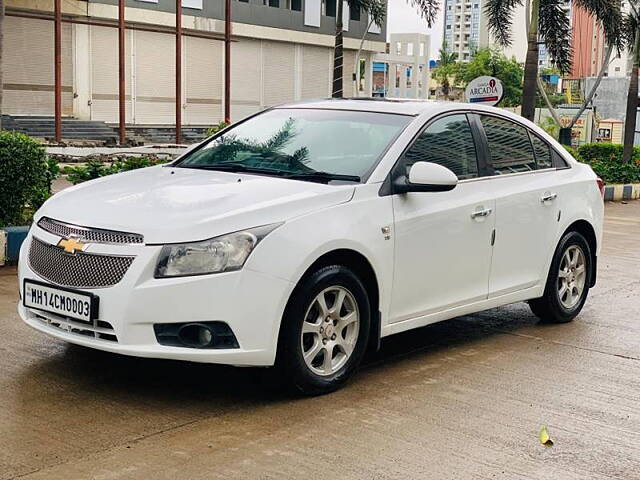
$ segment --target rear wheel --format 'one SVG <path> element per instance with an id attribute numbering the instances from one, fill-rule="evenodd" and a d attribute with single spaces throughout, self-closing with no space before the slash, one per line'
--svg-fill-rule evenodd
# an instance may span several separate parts
<path id="1" fill-rule="evenodd" d="M 573 320 L 580 312 L 586 300 L 588 294 L 592 268 L 590 247 L 585 238 L 579 232 L 569 232 L 561 240 L 555 252 L 545 287 L 544 295 L 540 298 L 528 301 L 532 312 L 544 322 L 555 323 L 564 323 Z"/>
<path id="2" fill-rule="evenodd" d="M 341 387 L 355 371 L 365 353 L 370 325 L 370 311 L 368 295 L 360 279 L 348 268 L 338 265 L 332 265 L 320 269 L 305 278 L 295 290 L 286 309 L 282 324 L 276 365 L 284 380 L 298 391 L 310 395 L 328 393 Z"/>

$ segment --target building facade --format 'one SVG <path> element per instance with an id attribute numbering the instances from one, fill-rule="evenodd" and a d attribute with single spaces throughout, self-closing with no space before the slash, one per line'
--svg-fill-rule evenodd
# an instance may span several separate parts
<path id="1" fill-rule="evenodd" d="M 415 33 L 408 33 L 406 34 L 391 34 L 387 53 L 377 53 L 373 59 L 372 82 L 372 95 L 378 97 L 425 99 L 429 97 L 430 70 L 429 66 L 430 48 L 430 35 Z"/>
<path id="2" fill-rule="evenodd" d="M 571 77 L 576 78 L 581 78 L 595 76 L 599 74 L 604 62 L 606 53 L 603 30 L 600 25 L 591 14 L 582 8 L 575 6 L 571 10 L 571 17 L 573 60 L 571 73 Z"/>
<path id="3" fill-rule="evenodd" d="M 448 51 L 457 54 L 460 61 L 469 61 L 475 50 L 487 46 L 489 38 L 485 17 L 483 13 L 483 0 L 445 0 L 443 4 L 444 12 L 444 27 L 443 31 L 444 39 Z"/>
<path id="4" fill-rule="evenodd" d="M 632 69 L 632 57 L 627 50 L 625 50 L 618 52 L 614 51 L 611 59 L 608 65 L 606 75 L 610 77 L 629 77 Z M 630 10 L 630 5 L 629 0 L 623 0 L 621 3 L 621 7 L 623 14 L 627 14 Z"/>
<path id="5" fill-rule="evenodd" d="M 234 121 L 268 106 L 308 98 L 328 97 L 331 89 L 336 3 L 328 0 L 232 0 L 231 111 Z M 118 121 L 118 29 L 114 28 L 118 15 L 117 0 L 65 0 L 62 5 L 62 115 L 114 123 Z M 170 31 L 175 25 L 175 0 L 126 0 L 127 29 L 125 38 L 126 122 L 135 125 L 172 125 L 175 120 L 175 79 L 176 67 L 175 34 Z M 5 2 L 7 10 L 4 29 L 4 92 L 3 113 L 18 115 L 54 115 L 54 98 L 53 3 L 36 0 L 10 0 Z M 184 35 L 182 41 L 182 117 L 184 125 L 211 125 L 223 119 L 224 77 L 224 0 L 182 0 Z M 361 57 L 370 65 L 373 54 L 385 50 L 386 28 L 373 26 L 365 33 L 369 22 L 366 13 L 350 10 L 345 2 L 344 26 L 345 34 L 344 73 L 345 95 L 351 94 L 356 51 L 364 34 L 366 39 Z M 363 88 L 371 91 L 370 77 Z"/>

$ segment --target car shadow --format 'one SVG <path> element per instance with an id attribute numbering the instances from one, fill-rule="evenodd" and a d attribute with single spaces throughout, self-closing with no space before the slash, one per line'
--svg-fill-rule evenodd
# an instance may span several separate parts
<path id="1" fill-rule="evenodd" d="M 64 345 L 45 361 L 32 363 L 24 376 L 26 389 L 32 397 L 33 390 L 50 388 L 49 383 L 54 382 L 56 389 L 73 389 L 104 400 L 133 405 L 141 403 L 178 411 L 184 408 L 206 410 L 215 407 L 270 404 L 295 400 L 300 398 L 283 387 L 272 370 L 263 368 L 244 368 L 168 360 L 138 358 L 114 354 L 72 345 Z M 537 321 L 525 304 L 517 304 L 433 324 L 384 338 L 379 351 L 366 356 L 361 368 L 369 370 L 411 359 L 428 357 L 444 349 L 473 345 L 495 335 L 518 330 L 536 325 Z"/>

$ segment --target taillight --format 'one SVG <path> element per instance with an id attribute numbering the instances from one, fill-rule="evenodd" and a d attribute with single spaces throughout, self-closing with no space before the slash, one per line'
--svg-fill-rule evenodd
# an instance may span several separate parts
<path id="1" fill-rule="evenodd" d="M 597 185 L 602 197 L 604 198 L 605 190 L 605 185 L 604 181 L 600 178 L 598 177 L 596 181 L 597 181 Z"/>

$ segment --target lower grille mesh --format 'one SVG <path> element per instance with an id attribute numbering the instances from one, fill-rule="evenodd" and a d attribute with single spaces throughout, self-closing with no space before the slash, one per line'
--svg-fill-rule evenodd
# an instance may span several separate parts
<path id="1" fill-rule="evenodd" d="M 130 256 L 117 256 L 93 254 L 81 252 L 70 254 L 64 253 L 64 250 L 56 246 L 45 243 L 33 237 L 29 252 L 29 262 L 32 269 L 43 278 L 59 285 L 82 288 L 99 288 L 112 286 L 120 282 L 133 261 L 134 257 Z"/>

